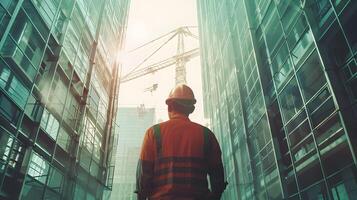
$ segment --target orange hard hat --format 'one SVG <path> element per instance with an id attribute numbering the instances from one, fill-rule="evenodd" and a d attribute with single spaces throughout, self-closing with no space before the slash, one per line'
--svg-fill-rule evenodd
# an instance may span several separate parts
<path id="1" fill-rule="evenodd" d="M 179 84 L 173 89 L 171 91 L 167 99 L 166 100 L 166 104 L 172 100 L 183 100 L 188 102 L 191 104 L 195 104 L 196 102 L 196 98 L 195 100 L 194 94 L 191 88 L 184 84 Z"/>

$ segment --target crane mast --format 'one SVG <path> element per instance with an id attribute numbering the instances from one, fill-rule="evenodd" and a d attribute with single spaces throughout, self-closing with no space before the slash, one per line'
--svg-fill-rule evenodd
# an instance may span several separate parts
<path id="1" fill-rule="evenodd" d="M 185 57 L 179 56 L 176 60 L 175 77 L 175 81 L 176 85 L 183 83 L 186 83 L 186 71 L 185 64 L 186 62 Z M 182 55 L 184 52 L 185 51 L 184 46 L 184 35 L 182 34 L 178 34 L 177 39 L 178 37 L 177 50 L 177 55 Z"/>

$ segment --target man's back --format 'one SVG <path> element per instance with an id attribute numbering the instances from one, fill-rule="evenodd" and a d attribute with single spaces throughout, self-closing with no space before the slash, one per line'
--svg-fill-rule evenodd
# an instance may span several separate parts
<path id="1" fill-rule="evenodd" d="M 173 89 L 166 100 L 168 107 L 169 121 L 154 126 L 148 129 L 145 135 L 137 170 L 137 191 L 139 200 L 149 199 L 172 200 L 178 199 L 183 200 L 219 199 L 226 186 L 224 179 L 223 167 L 221 157 L 221 151 L 218 143 L 213 133 L 208 129 L 198 124 L 191 122 L 188 117 L 195 109 L 194 105 L 196 102 L 193 92 L 188 86 L 181 84 Z M 208 190 L 207 175 L 209 175 L 212 192 Z"/>
<path id="2" fill-rule="evenodd" d="M 145 137 L 141 156 L 141 160 L 146 161 L 152 161 L 147 163 L 153 163 L 153 172 L 152 177 L 147 184 L 150 188 L 150 199 L 172 199 L 176 198 L 195 199 L 202 199 L 209 193 L 207 181 L 207 175 L 213 167 L 220 165 L 221 161 L 221 153 L 217 142 L 213 134 L 206 128 L 198 124 L 192 122 L 185 116 L 178 114 L 172 117 L 169 121 L 156 125 L 148 130 Z M 223 173 L 222 180 L 223 182 Z"/>
<path id="3" fill-rule="evenodd" d="M 182 116 L 176 116 L 169 120 L 160 124 L 160 128 L 163 152 L 163 156 L 194 157 L 202 158 L 204 155 L 203 149 L 204 143 L 204 138 L 203 129 L 204 127 L 196 123 L 192 122 L 186 118 Z"/>
<path id="4" fill-rule="evenodd" d="M 196 197 L 198 198 L 208 193 L 207 178 L 207 162 L 204 150 L 204 127 L 198 124 L 192 122 L 181 116 L 177 116 L 166 122 L 160 124 L 161 142 L 162 147 L 161 154 L 155 162 L 155 173 L 153 185 L 156 186 L 153 197 L 167 198 L 180 197 Z"/>

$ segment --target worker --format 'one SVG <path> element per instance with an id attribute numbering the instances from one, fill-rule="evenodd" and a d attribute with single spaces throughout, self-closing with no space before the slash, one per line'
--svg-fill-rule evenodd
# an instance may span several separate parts
<path id="1" fill-rule="evenodd" d="M 181 84 L 172 89 L 166 101 L 168 109 L 169 120 L 165 122 L 155 125 L 147 130 L 145 134 L 137 169 L 137 175 L 136 192 L 139 200 L 219 200 L 227 184 L 224 180 L 224 173 L 220 147 L 214 134 L 207 128 L 196 123 L 190 121 L 188 117 L 194 110 L 196 101 L 193 91 L 187 85 Z M 209 176 L 211 190 L 208 186 L 207 175 Z"/>

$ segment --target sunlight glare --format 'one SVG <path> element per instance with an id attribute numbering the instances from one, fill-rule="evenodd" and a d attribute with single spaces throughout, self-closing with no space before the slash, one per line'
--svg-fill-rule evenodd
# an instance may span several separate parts
<path id="1" fill-rule="evenodd" d="M 132 23 L 128 25 L 128 26 L 126 42 L 127 44 L 126 48 L 127 50 L 131 50 L 136 47 L 145 42 L 148 40 L 149 32 L 149 31 L 146 25 L 143 23 L 139 21 L 130 22 Z"/>

